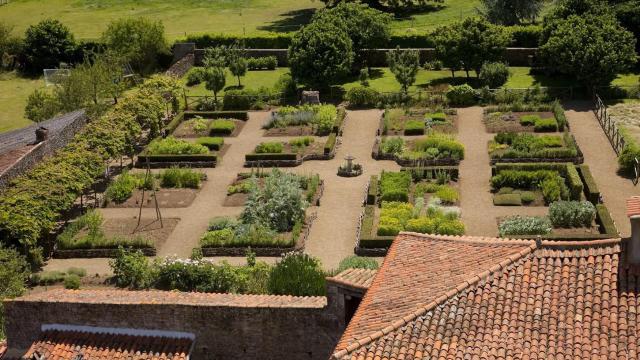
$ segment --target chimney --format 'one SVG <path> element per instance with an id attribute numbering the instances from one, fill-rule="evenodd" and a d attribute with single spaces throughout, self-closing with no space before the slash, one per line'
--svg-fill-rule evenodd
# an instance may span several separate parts
<path id="1" fill-rule="evenodd" d="M 631 223 L 631 237 L 628 242 L 626 251 L 628 264 L 635 265 L 640 265 L 640 196 L 634 196 L 627 200 L 627 214 Z"/>
<path id="2" fill-rule="evenodd" d="M 36 143 L 39 143 L 47 140 L 48 138 L 48 129 L 44 127 L 40 126 L 35 130 L 36 138 Z"/>

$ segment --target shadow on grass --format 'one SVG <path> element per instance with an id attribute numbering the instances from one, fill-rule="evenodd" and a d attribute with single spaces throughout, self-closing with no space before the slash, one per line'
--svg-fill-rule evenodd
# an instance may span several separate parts
<path id="1" fill-rule="evenodd" d="M 436 12 L 441 11 L 448 8 L 450 6 L 443 4 L 426 4 L 421 6 L 411 6 L 399 11 L 395 11 L 394 15 L 394 19 L 399 21 L 406 20 L 412 20 L 414 15 L 422 15 Z"/>
<path id="2" fill-rule="evenodd" d="M 316 9 L 312 8 L 308 8 L 306 9 L 302 9 L 290 11 L 280 14 L 280 17 L 276 20 L 266 25 L 260 26 L 258 28 L 259 30 L 282 33 L 286 33 L 299 30 L 301 26 L 309 23 Z"/>

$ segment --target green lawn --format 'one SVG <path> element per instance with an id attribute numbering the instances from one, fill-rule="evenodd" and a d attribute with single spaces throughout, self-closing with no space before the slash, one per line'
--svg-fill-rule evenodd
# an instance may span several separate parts
<path id="1" fill-rule="evenodd" d="M 433 11 L 427 11 L 420 13 L 410 15 L 404 18 L 399 18 L 393 23 L 392 28 L 395 33 L 401 33 L 424 32 L 435 28 L 441 25 L 451 23 L 465 18 L 471 16 L 477 15 L 476 7 L 480 6 L 480 0 L 447 0 L 440 6 L 434 7 Z"/>
<path id="2" fill-rule="evenodd" d="M 0 73 L 0 132 L 3 132 L 20 128 L 33 123 L 24 117 L 24 108 L 28 97 L 34 89 L 44 87 L 44 82 L 41 78 L 37 79 L 31 79 L 19 77 L 13 72 L 9 73 Z"/>
<path id="3" fill-rule="evenodd" d="M 241 77 L 241 84 L 247 89 L 257 89 L 261 87 L 265 87 L 270 88 L 274 86 L 281 75 L 289 72 L 289 68 L 278 68 L 272 71 L 248 71 L 245 77 Z M 185 86 L 187 95 L 196 96 L 202 96 L 204 95 L 211 96 L 214 94 L 205 88 L 205 84 L 202 83 L 197 85 L 189 87 Z M 237 87 L 237 77 L 232 76 L 230 72 L 226 69 L 226 89 L 233 89 Z M 219 94 L 224 94 L 224 89 L 223 91 Z"/>

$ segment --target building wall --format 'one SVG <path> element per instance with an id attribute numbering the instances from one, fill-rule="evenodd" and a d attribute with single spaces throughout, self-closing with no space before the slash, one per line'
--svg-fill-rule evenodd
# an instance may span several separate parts
<path id="1" fill-rule="evenodd" d="M 43 324 L 62 324 L 107 327 L 147 329 L 188 332 L 196 335 L 192 359 L 328 359 L 345 327 L 330 310 L 330 306 L 305 308 L 295 307 L 260 307 L 202 306 L 167 304 L 110 304 L 28 301 L 15 300 L 5 302 L 7 336 L 10 349 L 26 350 L 37 337 Z"/>

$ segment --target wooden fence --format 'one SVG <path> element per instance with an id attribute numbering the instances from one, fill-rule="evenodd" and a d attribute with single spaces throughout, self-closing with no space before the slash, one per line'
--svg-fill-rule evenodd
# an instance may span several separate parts
<path id="1" fill-rule="evenodd" d="M 594 99 L 595 107 L 594 112 L 596 117 L 615 152 L 619 156 L 625 145 L 625 141 L 620 131 L 619 127 L 614 120 L 611 119 L 608 109 L 606 105 L 598 94 L 594 92 Z"/>

